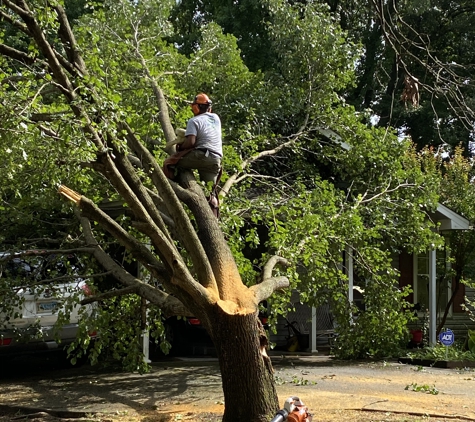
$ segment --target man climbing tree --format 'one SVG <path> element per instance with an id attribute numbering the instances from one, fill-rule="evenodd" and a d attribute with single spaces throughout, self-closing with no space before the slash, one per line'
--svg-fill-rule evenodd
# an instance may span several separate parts
<path id="1" fill-rule="evenodd" d="M 175 176 L 174 172 L 180 169 L 197 170 L 201 181 L 212 184 L 210 194 L 208 199 L 214 214 L 219 217 L 219 206 L 218 197 L 216 189 L 222 172 L 221 163 L 223 153 L 222 145 L 221 122 L 218 115 L 212 112 L 212 102 L 206 94 L 200 92 L 194 99 L 191 105 L 194 116 L 188 121 L 183 141 L 176 144 L 177 153 L 166 159 L 164 165 L 164 173 L 172 180 Z"/>

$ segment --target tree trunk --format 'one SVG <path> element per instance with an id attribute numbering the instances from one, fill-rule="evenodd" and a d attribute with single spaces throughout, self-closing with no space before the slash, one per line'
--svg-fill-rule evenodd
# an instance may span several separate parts
<path id="1" fill-rule="evenodd" d="M 279 407 L 272 365 L 266 351 L 268 342 L 266 333 L 256 314 L 238 315 L 231 315 L 227 314 L 217 306 L 212 313 L 212 317 L 210 334 L 214 342 L 219 360 L 225 401 L 225 410 L 222 422 L 267 422 L 272 419 Z"/>

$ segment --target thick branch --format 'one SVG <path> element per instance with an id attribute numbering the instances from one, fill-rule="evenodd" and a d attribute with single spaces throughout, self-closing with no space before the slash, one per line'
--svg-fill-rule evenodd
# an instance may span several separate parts
<path id="1" fill-rule="evenodd" d="M 142 202 L 147 197 L 147 201 L 152 202 L 143 187 L 140 181 L 137 181 L 135 171 L 130 165 L 125 156 L 117 151 L 115 157 L 108 153 L 98 154 L 98 160 L 104 167 L 103 173 L 121 196 L 125 200 L 139 222 L 148 225 L 150 228 L 147 232 L 150 237 L 153 244 L 169 271 L 173 268 L 175 261 L 182 260 L 181 255 L 167 233 L 163 232 L 150 215 L 145 205 Z M 191 278 L 189 274 L 174 274 L 181 279 Z M 124 166 L 130 166 L 132 173 L 128 173 Z M 144 197 L 138 197 L 136 192 L 141 195 L 142 190 L 144 193 Z M 124 180 L 123 175 L 127 176 L 127 180 Z M 165 227 L 162 221 L 161 226 Z M 154 206 L 153 205 L 151 211 L 153 211 Z M 135 187 L 135 191 L 131 187 Z M 162 219 L 158 216 L 157 218 Z"/>
<path id="2" fill-rule="evenodd" d="M 45 32 L 44 32 L 35 18 L 35 14 L 31 12 L 24 0 L 18 0 L 14 2 L 8 0 L 3 1 L 4 5 L 19 15 L 24 22 L 32 38 L 36 43 L 43 56 L 46 58 L 48 70 L 52 73 L 53 79 L 63 94 L 67 99 L 71 108 L 77 117 L 84 121 L 84 130 L 91 135 L 93 141 L 100 151 L 104 148 L 104 144 L 100 136 L 87 113 L 77 100 L 78 96 L 75 88 L 64 71 L 66 70 L 75 75 L 78 73 L 71 68 L 73 67 L 65 58 L 58 54 L 46 38 Z"/>
<path id="3" fill-rule="evenodd" d="M 35 58 L 34 58 L 23 52 L 3 44 L 0 44 L 0 54 L 21 62 L 27 65 L 31 65 L 35 62 Z"/>
<path id="4" fill-rule="evenodd" d="M 247 288 L 243 283 L 233 255 L 227 242 L 224 234 L 220 227 L 218 219 L 214 216 L 204 195 L 202 186 L 197 183 L 192 174 L 189 172 L 183 175 L 188 178 L 189 187 L 187 188 L 195 191 L 195 195 L 190 196 L 190 200 L 184 201 L 193 214 L 198 227 L 197 231 L 201 244 L 205 246 L 206 255 L 212 267 L 219 291 L 219 295 L 220 299 L 236 303 L 239 306 L 248 307 L 248 303 L 250 295 Z M 180 182 L 183 186 L 186 183 L 181 178 Z"/>
<path id="5" fill-rule="evenodd" d="M 173 220 L 168 213 L 168 212 L 165 201 L 156 192 L 151 190 L 152 189 L 147 189 L 148 193 L 153 201 L 158 210 L 160 211 L 165 223 L 170 227 L 175 227 L 175 224 Z"/>
<path id="6" fill-rule="evenodd" d="M 193 227 L 189 218 L 166 177 L 153 156 L 143 144 L 137 139 L 128 125 L 124 123 L 123 127 L 127 132 L 127 140 L 131 149 L 140 157 L 145 169 L 149 174 L 161 198 L 168 198 L 165 202 L 168 212 L 174 221 L 176 230 L 183 242 L 183 244 L 189 253 L 199 281 L 205 287 L 210 288 L 217 292 L 217 284 L 210 264 L 206 256 L 206 253 Z"/>
<path id="7" fill-rule="evenodd" d="M 22 23 L 17 20 L 12 18 L 12 16 L 8 14 L 1 10 L 0 11 L 0 20 L 4 20 L 6 21 L 27 35 L 31 35 L 26 26 Z"/>
<path id="8" fill-rule="evenodd" d="M 77 205 L 84 217 L 89 217 L 98 223 L 118 240 L 121 245 L 131 252 L 133 257 L 153 273 L 156 278 L 163 279 L 163 275 L 166 271 L 162 264 L 156 258 L 149 249 L 123 229 L 119 224 L 100 209 L 89 199 L 70 189 L 62 185 L 59 188 L 59 193 Z"/>
<path id="9" fill-rule="evenodd" d="M 59 35 L 62 41 L 66 51 L 69 61 L 80 71 L 82 75 L 86 75 L 87 71 L 85 64 L 81 56 L 78 51 L 76 40 L 69 24 L 67 16 L 63 7 L 57 4 L 54 8 L 57 12 L 58 18 L 60 24 Z"/>
<path id="10" fill-rule="evenodd" d="M 2 0 L 2 3 L 6 5 L 9 9 L 16 13 L 21 17 L 23 18 L 25 15 L 25 13 L 28 17 L 30 16 L 25 10 L 18 6 L 16 4 L 9 0 Z"/>
<path id="11" fill-rule="evenodd" d="M 262 280 L 265 280 L 272 277 L 272 272 L 275 267 L 275 266 L 280 265 L 285 268 L 287 268 L 291 265 L 289 261 L 286 259 L 282 257 L 274 255 L 267 261 L 263 268 L 262 273 Z"/>
<path id="12" fill-rule="evenodd" d="M 173 284 L 181 289 L 194 298 L 196 302 L 201 303 L 212 304 L 216 302 L 217 296 L 196 282 L 189 273 L 182 259 L 181 255 L 176 255 L 174 259 L 171 258 L 170 267 L 167 272 L 150 250 L 127 232 L 114 220 L 96 206 L 92 201 L 64 186 L 60 186 L 59 191 L 60 193 L 75 203 L 80 210 L 83 217 L 90 218 L 98 223 L 119 241 L 132 255 L 137 261 L 143 264 L 145 268 L 151 272 L 153 276 L 159 280 L 165 285 Z"/>
<path id="13" fill-rule="evenodd" d="M 273 278 L 264 280 L 262 283 L 250 287 L 250 291 L 254 293 L 256 302 L 258 303 L 268 298 L 277 290 L 281 290 L 287 288 L 290 284 L 288 278 L 284 276 Z"/>
<path id="14" fill-rule="evenodd" d="M 75 99 L 74 88 L 64 72 L 62 67 L 58 61 L 55 53 L 48 41 L 44 33 L 35 19 L 33 14 L 29 9 L 25 1 L 21 0 L 17 1 L 18 6 L 7 0 L 3 3 L 20 15 L 36 42 L 40 50 L 46 57 L 55 79 L 61 86 L 65 95 L 66 95 L 71 102 Z"/>
<path id="15" fill-rule="evenodd" d="M 63 68 L 67 70 L 69 74 L 75 77 L 82 76 L 82 73 L 78 71 L 77 67 L 73 64 L 71 63 L 57 51 L 53 49 L 54 52 L 58 61 L 61 65 Z"/>
<path id="16" fill-rule="evenodd" d="M 189 317 L 190 313 L 178 299 L 157 288 L 150 285 L 136 278 L 125 270 L 103 250 L 97 242 L 92 233 L 91 227 L 88 219 L 78 215 L 87 243 L 94 247 L 94 256 L 101 265 L 107 270 L 120 282 L 127 287 L 118 291 L 124 294 L 135 293 L 161 308 L 166 316 L 179 315 Z M 114 291 L 103 294 L 102 298 L 108 295 L 114 296 Z"/>
<path id="17" fill-rule="evenodd" d="M 157 209 L 147 190 L 142 183 L 135 170 L 126 156 L 116 151 L 116 155 L 115 164 L 127 184 L 137 197 L 138 201 L 142 204 L 148 214 L 160 231 L 167 237 L 170 242 L 172 241 L 167 228 L 162 219 L 160 214 Z"/>
<path id="18" fill-rule="evenodd" d="M 272 295 L 274 291 L 283 289 L 289 287 L 289 281 L 287 277 L 272 277 L 272 272 L 277 265 L 280 265 L 285 268 L 289 267 L 291 265 L 289 261 L 282 257 L 274 255 L 266 263 L 263 268 L 261 276 L 263 281 L 256 285 L 250 287 L 250 289 L 254 294 L 258 303 L 266 299 Z"/>

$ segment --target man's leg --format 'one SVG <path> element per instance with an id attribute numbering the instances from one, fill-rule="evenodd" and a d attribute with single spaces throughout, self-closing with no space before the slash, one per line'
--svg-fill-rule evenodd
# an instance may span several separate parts
<path id="1" fill-rule="evenodd" d="M 197 169 L 200 177 L 200 180 L 206 183 L 211 182 L 216 183 L 218 174 L 219 174 L 221 166 L 221 160 L 219 157 L 212 155 L 205 156 L 205 152 L 196 150 L 190 152 L 182 158 L 177 164 L 178 167 L 186 169 Z"/>
<path id="2" fill-rule="evenodd" d="M 217 182 L 217 178 L 221 168 L 221 160 L 218 158 L 205 162 L 203 162 L 203 166 L 197 168 L 200 178 L 200 180 L 206 183 L 212 182 L 214 187 Z"/>

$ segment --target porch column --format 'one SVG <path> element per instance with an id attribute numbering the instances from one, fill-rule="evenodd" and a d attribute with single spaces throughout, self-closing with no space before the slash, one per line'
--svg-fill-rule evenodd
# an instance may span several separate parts
<path id="1" fill-rule="evenodd" d="M 346 265 L 348 280 L 348 301 L 351 306 L 354 300 L 354 265 L 352 249 L 351 247 L 347 247 L 345 257 L 346 255 Z M 352 325 L 353 323 L 353 316 L 351 310 L 350 312 L 349 318 Z"/>
<path id="2" fill-rule="evenodd" d="M 143 358 L 144 362 L 148 363 L 152 362 L 149 357 L 149 350 L 150 338 L 148 318 L 149 311 L 147 307 L 146 311 L 146 320 L 145 329 L 141 332 L 142 342 L 142 346 Z M 137 278 L 141 280 L 144 274 L 144 269 L 141 263 L 138 262 L 137 274 Z M 145 246 L 150 250 L 150 245 L 148 244 Z M 145 305 L 147 302 L 145 299 Z"/>
<path id="3" fill-rule="evenodd" d="M 316 308 L 312 306 L 311 310 L 312 314 L 311 331 L 311 353 L 313 354 L 318 352 L 316 345 L 316 323 L 317 325 L 316 316 Z"/>
<path id="4" fill-rule="evenodd" d="M 353 259 L 352 250 L 349 246 L 346 249 L 346 262 L 348 281 L 348 300 L 351 304 L 352 303 L 354 298 L 353 295 L 354 280 L 353 263 Z"/>
<path id="5" fill-rule="evenodd" d="M 430 250 L 429 253 L 429 346 L 435 346 L 436 342 L 436 323 L 437 317 L 436 294 L 437 290 L 436 285 L 436 250 Z"/>

